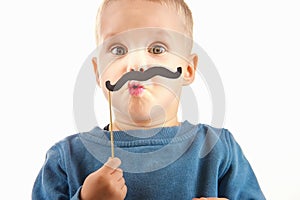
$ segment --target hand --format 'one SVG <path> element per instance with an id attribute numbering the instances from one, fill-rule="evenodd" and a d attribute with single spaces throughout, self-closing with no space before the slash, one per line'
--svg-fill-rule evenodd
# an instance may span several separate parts
<path id="1" fill-rule="evenodd" d="M 203 198 L 194 198 L 191 200 L 229 200 L 226 198 L 207 198 L 201 197 Z"/>
<path id="2" fill-rule="evenodd" d="M 127 187 L 125 184 L 125 180 L 123 177 L 123 171 L 119 168 L 118 168 L 121 164 L 121 160 L 118 158 L 109 158 L 107 162 L 101 168 L 87 176 L 83 184 L 80 194 L 80 199 L 83 200 L 122 200 L 125 198 L 127 191 Z"/>

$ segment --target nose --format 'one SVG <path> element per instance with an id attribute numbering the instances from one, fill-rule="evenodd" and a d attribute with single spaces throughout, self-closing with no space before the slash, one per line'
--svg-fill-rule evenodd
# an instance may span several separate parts
<path id="1" fill-rule="evenodd" d="M 133 66 L 129 66 L 129 68 L 128 69 L 130 70 L 127 70 L 128 72 L 131 71 L 137 71 L 144 72 L 146 70 L 146 66 L 135 66 L 137 67 Z"/>
<path id="2" fill-rule="evenodd" d="M 137 71 L 144 72 L 146 70 L 147 66 L 147 56 L 144 50 L 138 50 L 136 51 L 131 52 L 126 56 L 128 57 L 127 62 L 127 72 L 132 71 Z"/>

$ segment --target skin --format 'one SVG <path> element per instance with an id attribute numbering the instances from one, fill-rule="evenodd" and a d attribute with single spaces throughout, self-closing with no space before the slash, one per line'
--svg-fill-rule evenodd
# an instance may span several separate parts
<path id="1" fill-rule="evenodd" d="M 113 84 L 127 72 L 134 70 L 140 70 L 140 66 L 151 65 L 162 65 L 175 72 L 177 67 L 181 65 L 183 72 L 181 78 L 175 80 L 171 80 L 159 77 L 155 77 L 143 84 L 145 88 L 144 92 L 138 96 L 133 96 L 129 94 L 127 87 L 123 86 L 119 91 L 111 93 L 113 109 L 115 120 L 113 124 L 114 130 L 147 129 L 158 127 L 177 126 L 180 124 L 177 118 L 178 105 L 182 86 L 188 85 L 193 82 L 198 59 L 197 55 L 191 53 L 191 40 L 186 38 L 186 32 L 183 18 L 171 7 L 162 6 L 158 3 L 138 0 L 133 3 L 126 0 L 118 0 L 111 3 L 104 9 L 101 21 L 101 33 L 100 40 L 96 42 L 103 45 L 100 46 L 99 59 L 93 57 L 92 61 L 97 83 L 102 90 L 105 96 L 108 97 L 108 91 L 105 86 L 105 81 L 110 80 Z M 122 171 L 119 167 L 121 163 L 118 158 L 111 159 L 101 168 L 87 177 L 82 187 L 81 196 L 82 200 L 94 200 L 109 199 L 120 200 L 125 198 L 127 191 L 127 187 L 124 180 Z M 148 49 L 163 49 L 163 53 L 155 54 Z M 117 52 L 123 52 L 124 48 L 128 52 L 121 55 L 114 54 Z M 205 198 L 209 200 L 213 200 L 218 198 Z M 132 32 L 127 32 L 130 30 L 136 30 Z"/>
<path id="2" fill-rule="evenodd" d="M 132 70 L 138 70 L 140 66 L 149 65 L 160 65 L 167 66 L 170 70 L 175 71 L 179 65 L 183 68 L 183 74 L 181 78 L 177 80 L 172 80 L 155 77 L 145 84 L 146 89 L 141 96 L 137 97 L 130 96 L 125 87 L 119 91 L 112 93 L 114 118 L 114 130 L 120 129 L 124 130 L 145 128 L 146 129 L 158 127 L 175 126 L 179 125 L 177 114 L 181 89 L 182 85 L 188 85 L 194 80 L 197 63 L 197 56 L 190 53 L 190 49 L 181 45 L 191 39 L 182 37 L 186 33 L 184 23 L 181 17 L 172 9 L 154 2 L 140 1 L 129 3 L 125 0 L 111 2 L 104 10 L 103 15 L 108 17 L 102 17 L 101 24 L 101 37 L 97 44 L 103 44 L 99 55 L 100 59 L 93 58 L 94 69 L 96 74 L 97 82 L 102 89 L 105 96 L 108 97 L 108 92 L 105 86 L 105 82 L 110 79 L 113 84 L 125 73 Z M 116 46 L 125 47 L 129 52 L 122 56 L 117 56 L 112 54 L 111 49 Z M 164 46 L 165 52 L 161 54 L 157 54 L 149 53 L 148 48 L 153 48 L 157 45 L 161 47 Z M 154 27 L 157 29 L 146 30 Z M 137 30 L 129 32 L 127 30 Z M 160 97 L 164 94 L 164 98 Z M 177 41 L 182 39 L 182 42 Z"/>
<path id="3" fill-rule="evenodd" d="M 121 163 L 120 159 L 116 158 L 110 159 L 104 164 L 104 166 L 89 175 L 85 180 L 81 190 L 80 197 L 81 200 L 121 200 L 125 198 L 127 191 L 127 186 L 125 185 L 125 181 L 123 177 L 123 171 L 119 167 Z"/>

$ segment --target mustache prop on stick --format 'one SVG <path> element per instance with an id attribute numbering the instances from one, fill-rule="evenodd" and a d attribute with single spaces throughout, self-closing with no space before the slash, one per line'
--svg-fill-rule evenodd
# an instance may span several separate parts
<path id="1" fill-rule="evenodd" d="M 111 92 L 116 91 L 117 91 L 127 82 L 131 80 L 140 81 L 146 81 L 150 79 L 155 76 L 160 76 L 171 79 L 176 79 L 180 77 L 182 73 L 182 68 L 178 67 L 176 72 L 173 72 L 164 67 L 160 66 L 155 66 L 150 68 L 143 72 L 139 71 L 131 71 L 125 74 L 113 85 L 111 85 L 110 80 L 106 81 L 106 87 L 109 91 L 108 96 L 109 105 L 110 117 L 110 126 L 109 126 L 111 142 L 111 157 L 114 158 L 114 146 L 113 131 L 112 133 L 113 128 L 112 121 L 112 109 Z"/>
<path id="2" fill-rule="evenodd" d="M 117 81 L 115 85 L 111 85 L 110 81 L 106 81 L 106 88 L 110 91 L 116 91 L 120 89 L 126 82 L 132 80 L 141 81 L 145 81 L 155 76 L 161 76 L 167 78 L 174 79 L 179 78 L 182 72 L 182 68 L 180 67 L 178 67 L 176 72 L 173 72 L 163 67 L 157 66 L 153 67 L 152 67 L 147 70 L 143 72 L 139 71 L 132 71 L 125 74 Z"/>

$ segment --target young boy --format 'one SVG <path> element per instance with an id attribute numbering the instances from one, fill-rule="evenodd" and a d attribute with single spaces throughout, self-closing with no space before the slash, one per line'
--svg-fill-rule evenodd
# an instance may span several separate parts
<path id="1" fill-rule="evenodd" d="M 250 165 L 244 156 L 240 148 L 228 130 L 224 129 L 217 129 L 203 124 L 193 125 L 186 121 L 180 123 L 177 117 L 181 88 L 193 82 L 197 65 L 198 57 L 191 53 L 192 45 L 193 23 L 191 12 L 183 0 L 105 0 L 97 16 L 96 36 L 99 47 L 99 54 L 92 61 L 94 68 L 97 83 L 105 95 L 112 104 L 114 119 L 113 123 L 102 129 L 97 127 L 88 132 L 70 136 L 54 145 L 47 153 L 46 160 L 34 184 L 32 195 L 32 199 L 72 199 L 91 200 L 110 199 L 114 200 L 125 199 L 178 199 L 182 200 L 207 199 L 265 199 Z M 111 145 L 110 128 L 113 132 L 116 158 L 109 158 Z"/>

